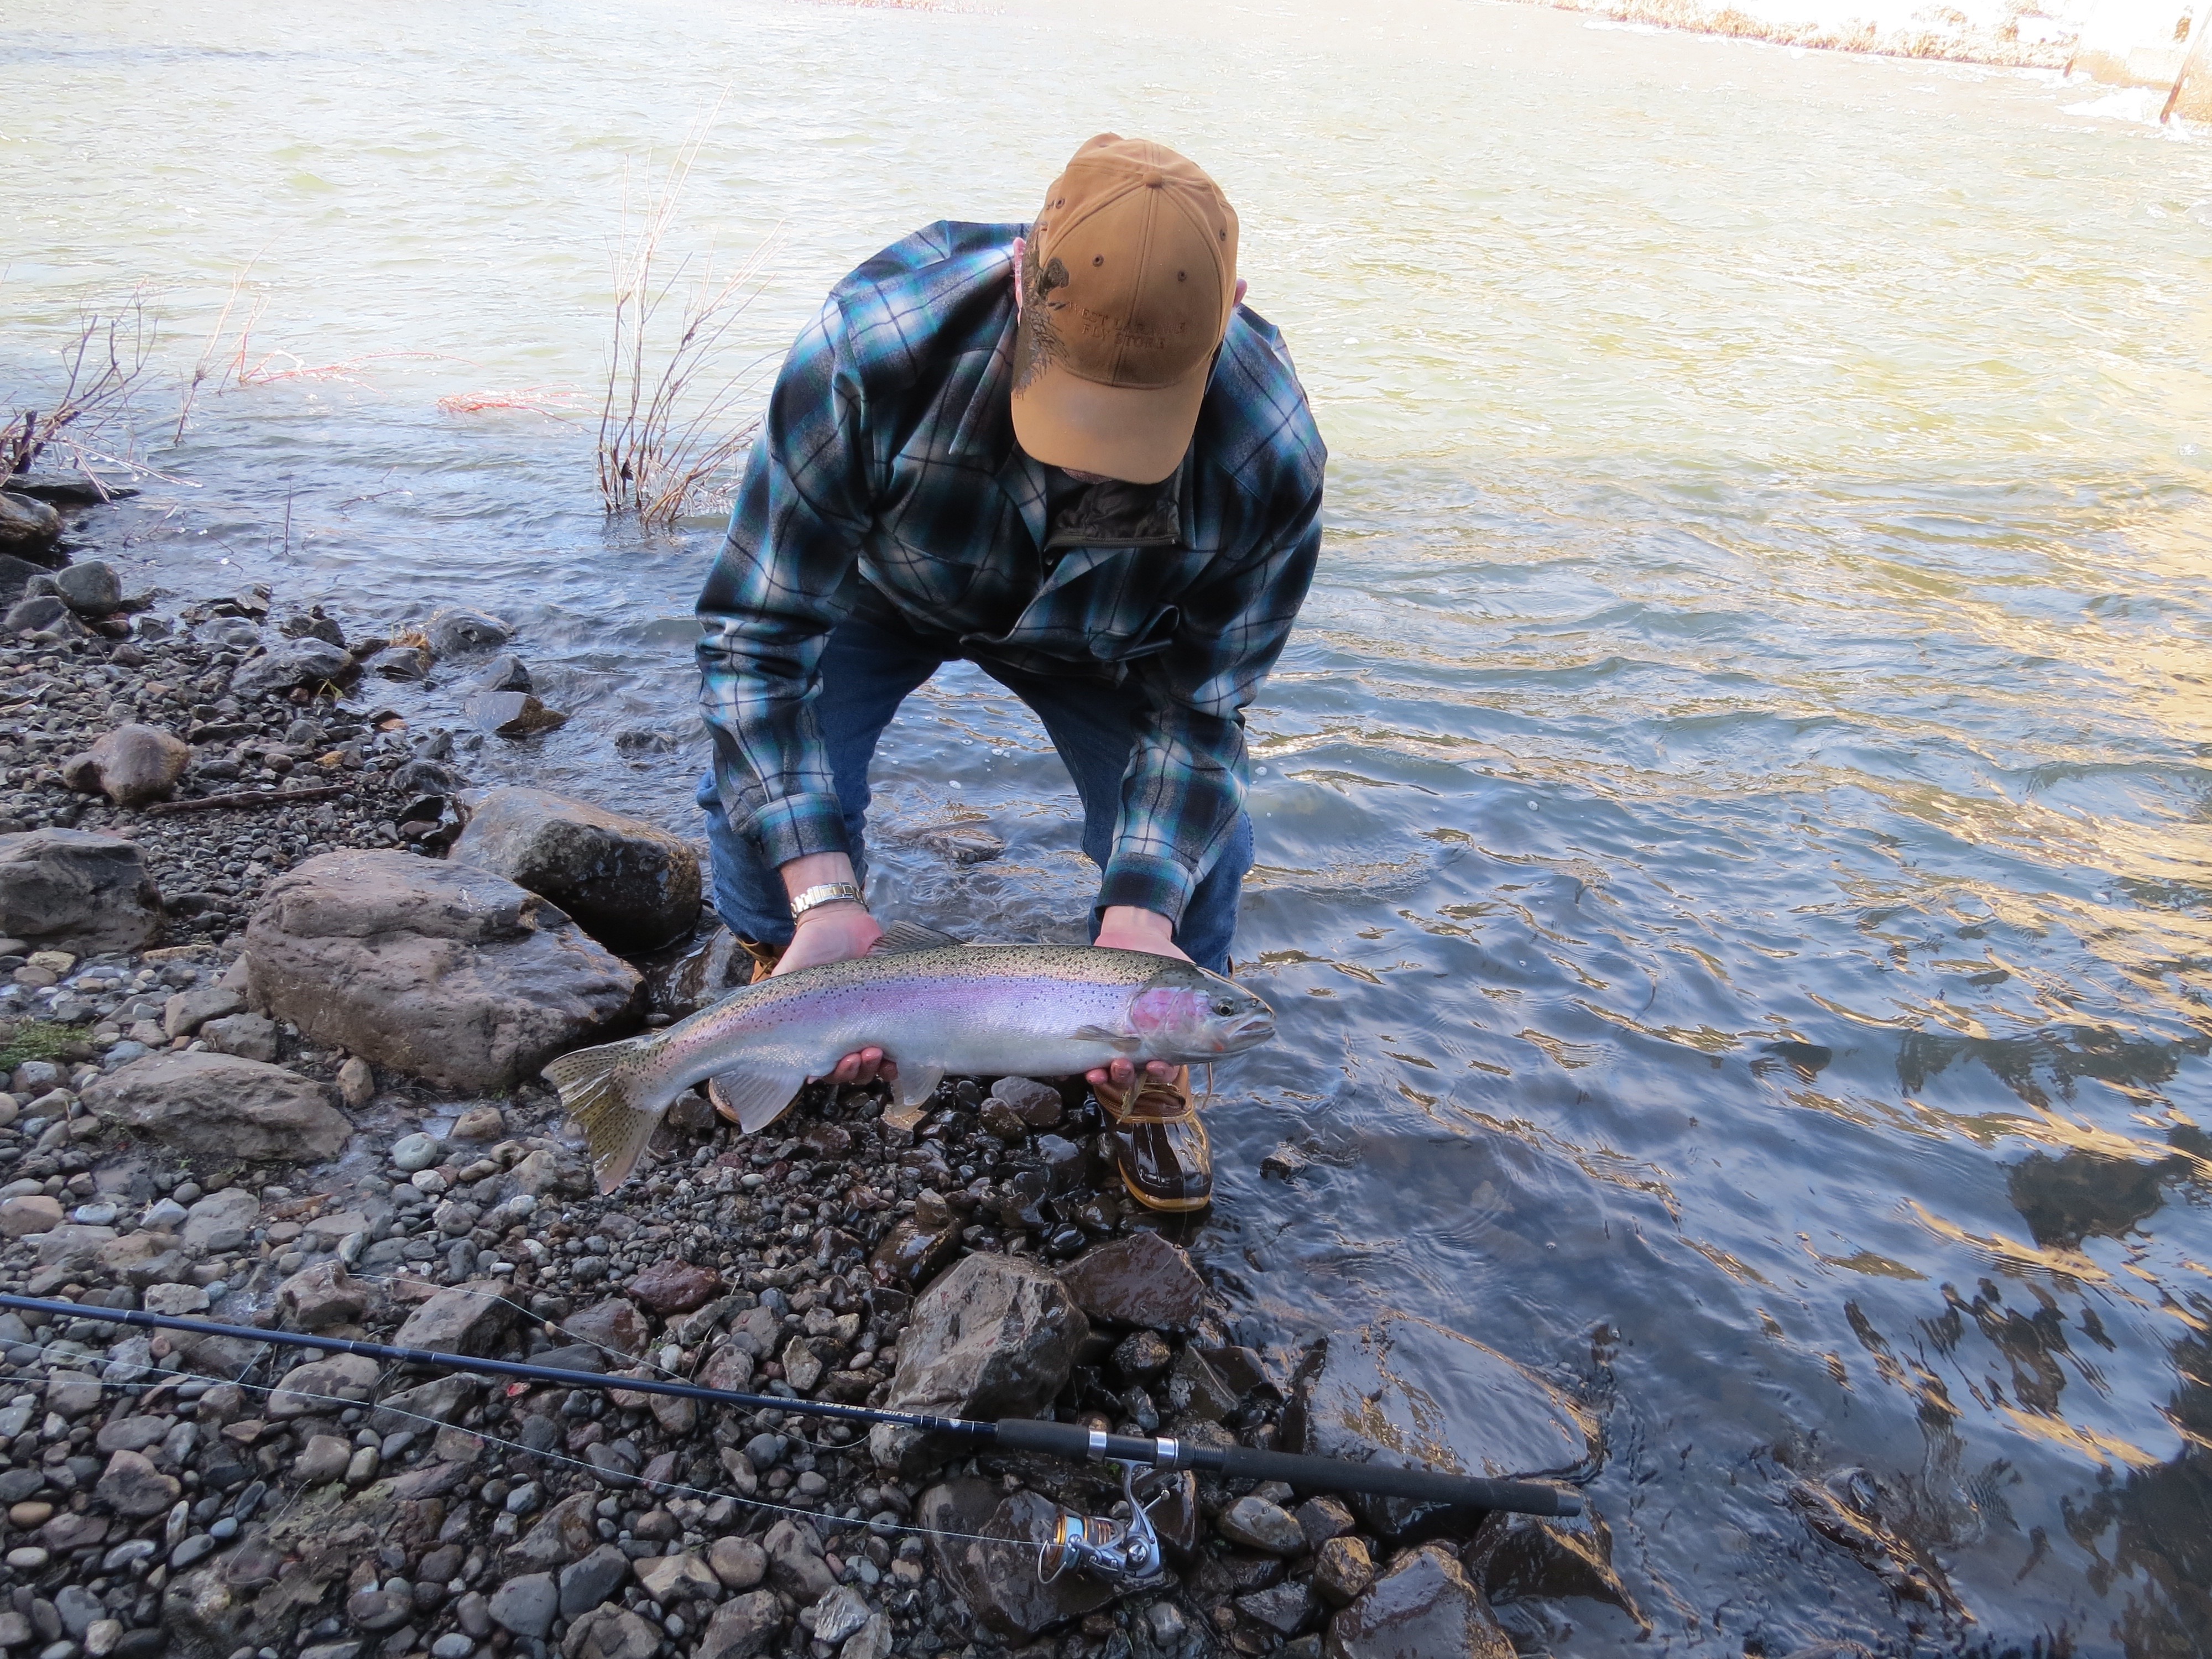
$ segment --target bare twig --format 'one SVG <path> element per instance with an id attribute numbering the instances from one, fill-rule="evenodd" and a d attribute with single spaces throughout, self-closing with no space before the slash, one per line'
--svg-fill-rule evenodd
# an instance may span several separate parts
<path id="1" fill-rule="evenodd" d="M 751 440 L 758 422 L 744 413 L 769 359 L 758 356 L 732 372 L 720 366 L 732 331 L 761 289 L 760 273 L 780 241 L 780 227 L 734 270 L 719 270 L 710 252 L 687 282 L 694 260 L 668 255 L 665 245 L 678 213 L 681 192 L 716 112 L 712 110 L 682 145 L 668 168 L 659 197 L 637 228 L 616 250 L 613 330 L 598 442 L 598 477 L 607 513 L 635 513 L 646 524 L 672 523 L 715 475 L 726 470 Z M 678 303 L 672 338 L 658 323 L 672 298 Z"/>
<path id="2" fill-rule="evenodd" d="M 46 410 L 26 409 L 9 417 L 0 472 L 9 474 L 27 471 L 50 447 L 70 451 L 82 468 L 88 444 L 111 428 L 127 427 L 130 399 L 147 370 L 155 332 L 142 295 L 136 295 L 115 313 L 84 313 L 75 341 L 62 349 L 63 384 Z"/>
<path id="3" fill-rule="evenodd" d="M 215 357 L 230 317 L 252 268 L 266 248 L 266 244 L 234 276 L 228 295 L 183 390 L 172 441 L 180 443 L 199 387 L 212 377 L 219 390 L 225 380 L 235 382 L 242 366 L 251 333 L 266 306 L 265 297 L 256 295 L 246 320 L 240 325 L 229 363 L 219 372 L 215 368 Z"/>
<path id="4" fill-rule="evenodd" d="M 162 816 L 209 809 L 287 805 L 333 799 L 356 787 L 353 784 L 317 786 L 295 790 L 273 789 L 240 791 L 204 797 L 174 799 L 149 805 L 143 810 L 148 816 Z"/>

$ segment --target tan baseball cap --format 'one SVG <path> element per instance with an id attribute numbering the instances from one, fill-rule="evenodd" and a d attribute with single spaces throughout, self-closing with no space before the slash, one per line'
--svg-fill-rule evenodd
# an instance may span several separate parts
<path id="1" fill-rule="evenodd" d="M 1109 133 L 1085 143 L 1052 187 L 1028 234 L 1022 272 L 1022 313 L 1015 344 L 1012 417 L 1022 448 L 1045 464 L 1139 483 L 1158 483 L 1176 469 L 1191 441 L 1212 362 L 1234 309 L 1238 220 L 1217 185 L 1194 163 L 1162 145 Z"/>

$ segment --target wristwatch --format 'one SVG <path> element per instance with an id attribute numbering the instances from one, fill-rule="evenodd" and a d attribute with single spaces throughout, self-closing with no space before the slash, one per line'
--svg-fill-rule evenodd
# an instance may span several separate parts
<path id="1" fill-rule="evenodd" d="M 795 922 L 809 911 L 824 904 L 838 902 L 849 902 L 860 904 L 865 908 L 865 896 L 859 885 L 849 882 L 833 882 L 809 887 L 790 899 L 790 911 Z"/>

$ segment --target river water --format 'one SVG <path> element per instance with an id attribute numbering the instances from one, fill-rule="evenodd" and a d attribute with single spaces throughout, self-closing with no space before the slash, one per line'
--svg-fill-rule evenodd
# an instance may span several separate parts
<path id="1" fill-rule="evenodd" d="M 258 578 L 367 628 L 459 601 L 507 615 L 566 730 L 471 761 L 477 777 L 544 781 L 694 830 L 690 605 L 715 538 L 709 520 L 648 538 L 599 515 L 584 420 L 437 404 L 467 392 L 588 409 L 604 358 L 609 246 L 663 161 L 711 109 L 673 244 L 740 257 L 781 227 L 736 357 L 775 354 L 844 268 L 931 217 L 1021 218 L 1075 143 L 1106 127 L 1165 137 L 1209 165 L 1240 205 L 1253 304 L 1285 329 L 1332 449 L 1328 544 L 1305 622 L 1254 715 L 1260 853 L 1237 952 L 1285 1035 L 1219 1079 L 1220 1200 L 1198 1246 L 1260 1342 L 1283 1346 L 1395 1310 L 1478 1339 L 1580 1393 L 1604 1423 L 1607 1459 L 1589 1495 L 1642 1620 L 1588 1599 L 1504 1607 L 1527 1652 L 1776 1655 L 1831 1635 L 1896 1653 L 2212 1653 L 2212 146 L 2145 125 L 2140 102 L 2033 75 L 1810 55 L 1474 3 L 1116 8 L 867 9 L 767 0 L 710 5 L 14 0 L 0 48 L 0 380 L 30 399 L 79 309 L 143 289 L 164 331 L 140 416 L 159 479 L 100 532 L 110 557 L 180 597 Z M 969 670 L 915 699 L 878 765 L 884 908 L 985 935 L 1072 937 L 1088 896 L 1069 795 L 1034 723 Z M 190 370 L 235 281 L 254 385 L 204 390 L 178 442 L 174 377 Z M 1011 843 L 1001 861 L 955 868 L 896 836 L 980 813 Z M 391 697 L 416 720 L 453 717 L 460 677 Z"/>

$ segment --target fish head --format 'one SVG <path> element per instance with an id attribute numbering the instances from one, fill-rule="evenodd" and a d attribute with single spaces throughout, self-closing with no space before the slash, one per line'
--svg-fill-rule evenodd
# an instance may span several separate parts
<path id="1" fill-rule="evenodd" d="M 1141 1042 L 1144 1058 L 1190 1062 L 1208 1060 L 1239 1053 L 1267 1040 L 1275 1033 L 1273 1011 L 1262 1000 L 1228 979 L 1188 963 L 1170 960 L 1133 996 L 1128 1012 L 1129 1028 Z"/>

